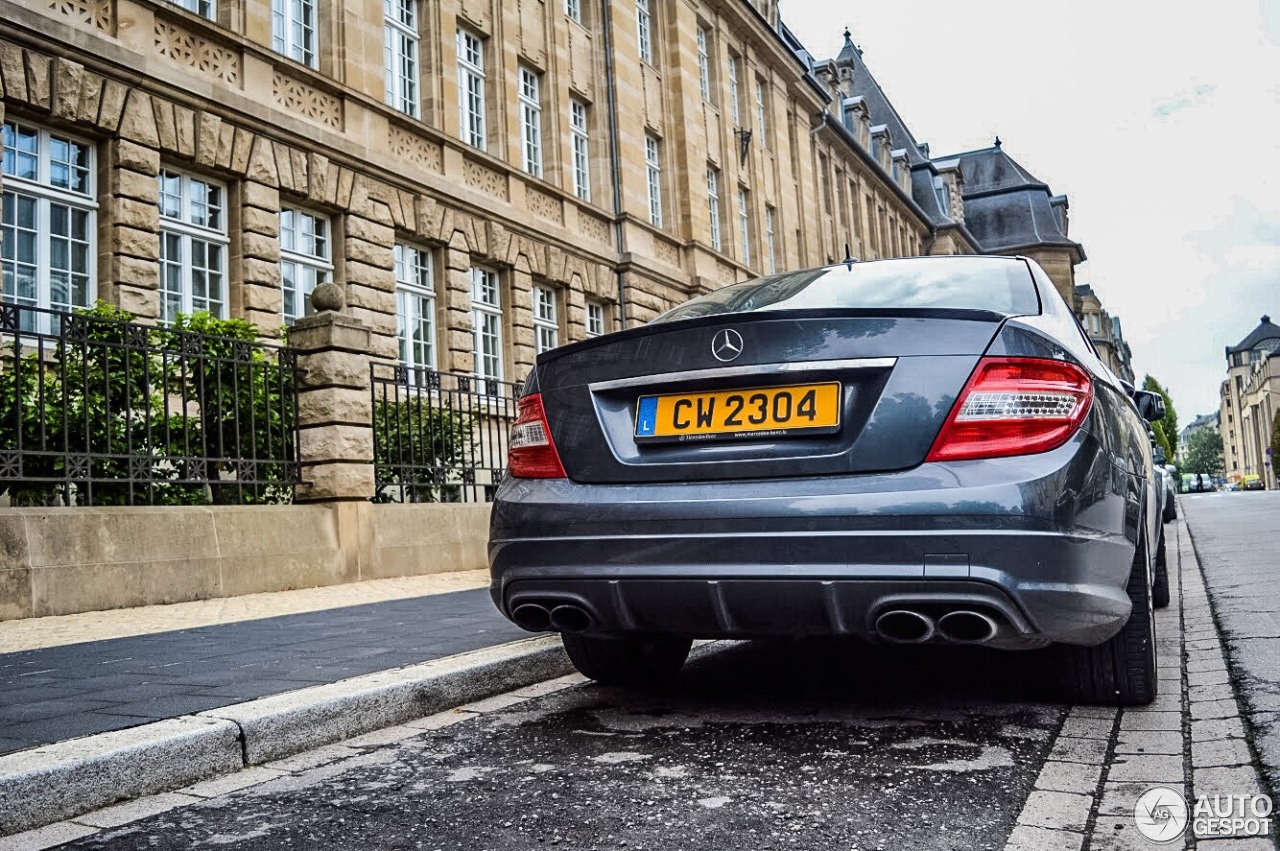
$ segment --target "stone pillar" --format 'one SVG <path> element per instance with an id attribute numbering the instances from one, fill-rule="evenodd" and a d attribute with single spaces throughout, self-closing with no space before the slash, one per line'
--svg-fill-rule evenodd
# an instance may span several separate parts
<path id="1" fill-rule="evenodd" d="M 510 356 L 505 376 L 508 381 L 522 381 L 533 370 L 536 354 L 535 332 L 533 321 L 532 293 L 533 279 L 527 259 L 522 255 L 517 260 L 517 265 L 508 272 L 510 283 L 504 294 L 504 311 L 508 325 L 508 349 Z"/>
<path id="2" fill-rule="evenodd" d="M 110 202 L 99 221 L 99 245 L 106 246 L 107 267 L 101 296 L 142 320 L 155 320 L 161 316 L 160 294 L 158 178 L 161 158 L 158 148 L 120 137 L 108 143 L 107 179 Z"/>
<path id="3" fill-rule="evenodd" d="M 370 386 L 370 360 L 371 330 L 364 322 L 340 312 L 344 305 L 342 286 L 328 282 L 317 287 L 311 298 L 317 313 L 300 318 L 290 329 L 289 342 L 297 352 L 301 376 L 299 390 L 299 441 L 303 483 L 296 491 L 297 503 L 369 500 L 374 496 L 372 405 Z"/>
<path id="4" fill-rule="evenodd" d="M 280 194 L 278 188 L 252 180 L 245 180 L 240 182 L 233 226 L 240 235 L 237 255 L 233 257 L 233 269 L 238 266 L 239 287 L 232 300 L 241 317 L 256 325 L 264 335 L 275 337 L 283 322 L 280 268 Z"/>
<path id="5" fill-rule="evenodd" d="M 441 299 L 446 338 L 443 355 L 439 360 L 441 370 L 469 374 L 473 373 L 475 368 L 471 307 L 471 256 L 464 238 L 459 234 L 455 234 L 454 240 L 441 252 L 444 270 L 441 286 L 437 288 L 437 298 Z"/>
<path id="6" fill-rule="evenodd" d="M 343 267 L 345 274 L 347 311 L 351 316 L 364 322 L 372 332 L 370 353 L 382 358 L 394 360 L 398 358 L 394 261 L 395 232 L 392 226 L 352 212 L 346 216 L 342 235 Z"/>

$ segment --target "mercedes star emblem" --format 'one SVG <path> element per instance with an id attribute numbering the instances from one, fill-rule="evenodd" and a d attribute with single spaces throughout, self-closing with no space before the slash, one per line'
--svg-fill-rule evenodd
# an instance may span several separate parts
<path id="1" fill-rule="evenodd" d="M 721 362 L 731 362 L 741 354 L 744 344 L 741 335 L 733 329 L 724 329 L 714 336 L 712 342 L 712 355 Z"/>

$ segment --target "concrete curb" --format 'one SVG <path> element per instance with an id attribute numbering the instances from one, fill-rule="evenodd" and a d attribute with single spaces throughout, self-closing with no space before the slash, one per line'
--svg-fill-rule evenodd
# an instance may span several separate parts
<path id="1" fill-rule="evenodd" d="M 204 780 L 570 673 L 573 669 L 556 636 L 542 636 L 460 654 L 404 668 L 380 672 L 136 727 L 62 742 L 0 757 L 0 836 L 36 828 L 126 799 L 177 789 Z"/>

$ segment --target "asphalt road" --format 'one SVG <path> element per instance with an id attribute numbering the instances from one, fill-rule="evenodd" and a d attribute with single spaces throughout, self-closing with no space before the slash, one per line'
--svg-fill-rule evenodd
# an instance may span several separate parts
<path id="1" fill-rule="evenodd" d="M 813 643 L 793 646 L 739 645 L 694 661 L 676 689 L 660 697 L 586 684 L 364 755 L 334 774 L 318 771 L 172 812 L 76 843 L 80 848 L 412 849 L 655 849 L 693 847 L 704 849 L 1001 849 L 1033 784 L 1066 709 L 1036 694 L 1030 656 L 979 651 L 913 652 Z"/>
<path id="2" fill-rule="evenodd" d="M 1184 495 L 1180 500 L 1204 574 L 1220 630 L 1227 647 L 1234 679 L 1254 728 L 1254 742 L 1273 791 L 1280 791 L 1280 551 L 1274 539 L 1280 527 L 1280 491 Z"/>

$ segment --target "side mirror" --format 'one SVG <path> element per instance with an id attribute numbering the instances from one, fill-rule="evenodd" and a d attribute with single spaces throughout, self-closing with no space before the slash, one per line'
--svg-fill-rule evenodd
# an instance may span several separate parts
<path id="1" fill-rule="evenodd" d="M 1163 418 L 1165 414 L 1165 407 L 1162 395 L 1153 392 L 1137 390 L 1133 395 L 1134 401 L 1141 416 L 1149 422 L 1154 422 Z"/>

